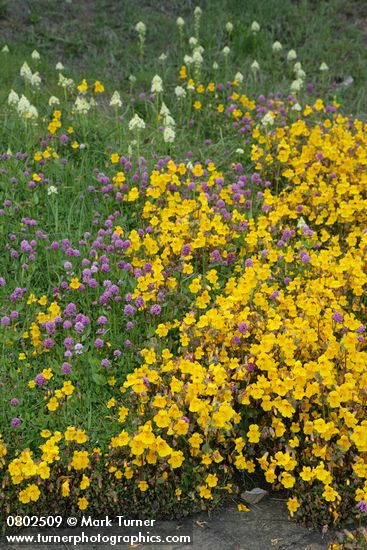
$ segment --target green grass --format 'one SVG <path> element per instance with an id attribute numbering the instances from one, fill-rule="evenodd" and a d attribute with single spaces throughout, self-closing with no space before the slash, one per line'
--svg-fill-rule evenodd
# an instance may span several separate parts
<path id="1" fill-rule="evenodd" d="M 138 4 L 133 0 L 114 1 L 110 0 L 72 2 L 49 0 L 7 2 L 3 0 L 0 9 L 0 44 L 8 43 L 20 62 L 31 49 L 37 48 L 48 63 L 53 64 L 61 60 L 70 72 L 92 78 L 99 78 L 121 89 L 129 89 L 128 76 L 133 73 L 138 79 L 139 87 L 147 89 L 152 75 L 158 72 L 169 82 L 184 54 L 190 53 L 187 45 L 182 52 L 175 19 L 180 15 L 186 20 L 185 31 L 187 40 L 193 33 L 193 11 L 195 4 L 190 1 L 164 1 L 160 3 L 144 0 Z M 197 2 L 203 8 L 203 23 L 201 31 L 201 43 L 205 49 L 204 56 L 207 66 L 211 66 L 213 61 L 223 62 L 219 53 L 226 44 L 231 48 L 228 77 L 232 75 L 230 69 L 240 70 L 249 79 L 249 66 L 256 57 L 260 65 L 261 92 L 284 90 L 290 79 L 282 64 L 275 65 L 271 45 L 274 40 L 280 40 L 285 52 L 294 47 L 307 75 L 306 80 L 322 90 L 334 82 L 338 85 L 351 76 L 354 81 L 350 87 L 339 92 L 346 111 L 362 115 L 366 112 L 367 102 L 367 50 L 366 46 L 367 30 L 365 21 L 367 5 L 363 0 L 300 1 L 256 0 L 212 0 Z M 139 64 L 135 24 L 141 20 L 147 25 L 146 50 L 144 64 Z M 5 73 L 0 86 L 0 97 L 8 93 L 11 81 L 4 66 Z M 262 28 L 254 39 L 248 28 L 255 19 Z M 319 67 L 324 60 L 331 70 L 324 79 L 320 76 Z M 224 27 L 227 21 L 234 22 L 233 38 L 229 39 Z M 159 60 L 160 53 L 166 53 L 168 58 L 164 66 Z"/>

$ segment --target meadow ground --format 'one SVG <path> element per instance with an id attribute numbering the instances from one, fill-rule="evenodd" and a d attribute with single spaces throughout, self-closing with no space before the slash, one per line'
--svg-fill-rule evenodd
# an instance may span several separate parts
<path id="1" fill-rule="evenodd" d="M 348 527 L 331 548 L 362 548 L 366 537 L 362 526 L 367 510 L 367 353 L 364 334 L 367 320 L 367 125 L 367 6 L 364 2 L 258 1 L 192 2 L 68 1 L 7 2 L 0 0 L 0 349 L 0 432 L 1 514 L 111 514 L 121 507 L 130 514 L 174 518 L 235 503 L 241 526 L 259 534 L 258 547 L 306 548 L 308 543 L 327 544 L 321 534 L 310 535 L 293 520 L 324 533 Z M 271 500 L 252 507 L 240 497 L 244 490 L 259 485 L 271 491 L 275 513 L 288 536 L 273 535 L 261 516 L 270 512 Z M 212 521 L 205 544 L 224 545 Z M 233 508 L 224 516 L 232 526 Z M 230 542 L 236 549 L 242 538 Z"/>

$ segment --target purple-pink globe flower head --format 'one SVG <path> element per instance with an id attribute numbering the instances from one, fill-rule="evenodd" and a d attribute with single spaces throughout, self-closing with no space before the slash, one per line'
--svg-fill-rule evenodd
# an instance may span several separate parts
<path id="1" fill-rule="evenodd" d="M 72 367 L 70 363 L 66 362 L 64 362 L 61 367 L 63 374 L 68 375 L 72 372 L 71 371 Z"/>
<path id="2" fill-rule="evenodd" d="M 34 380 L 36 385 L 39 387 L 43 386 L 43 385 L 47 384 L 47 381 L 42 373 L 40 373 L 36 375 L 35 380 Z"/>
<path id="3" fill-rule="evenodd" d="M 364 500 L 360 500 L 362 501 L 359 501 L 357 505 L 356 505 L 359 510 L 363 513 L 367 513 L 367 502 Z"/>
<path id="4" fill-rule="evenodd" d="M 20 426 L 22 422 L 20 418 L 14 417 L 11 421 L 11 426 L 14 427 L 18 427 Z"/>
<path id="5" fill-rule="evenodd" d="M 343 321 L 343 315 L 339 312 L 334 312 L 332 316 L 332 320 L 337 323 L 342 323 Z"/>

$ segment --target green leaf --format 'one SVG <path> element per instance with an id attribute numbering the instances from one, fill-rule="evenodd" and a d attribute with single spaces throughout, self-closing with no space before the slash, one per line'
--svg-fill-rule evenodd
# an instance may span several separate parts
<path id="1" fill-rule="evenodd" d="M 95 384 L 100 386 L 105 385 L 106 385 L 107 381 L 105 377 L 103 375 L 96 372 L 92 372 L 92 379 L 95 383 Z"/>

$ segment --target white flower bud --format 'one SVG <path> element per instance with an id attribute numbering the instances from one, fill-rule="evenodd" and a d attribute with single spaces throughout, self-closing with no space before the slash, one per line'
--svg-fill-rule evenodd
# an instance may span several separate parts
<path id="1" fill-rule="evenodd" d="M 163 118 L 164 117 L 170 114 L 170 112 L 168 108 L 164 102 L 162 102 L 162 105 L 160 110 L 160 114 Z"/>
<path id="2" fill-rule="evenodd" d="M 251 65 L 251 68 L 253 72 L 257 72 L 260 68 L 260 67 L 257 61 L 255 59 Z"/>
<path id="3" fill-rule="evenodd" d="M 122 105 L 122 103 L 119 92 L 118 91 L 114 91 L 114 92 L 112 95 L 109 105 L 113 107 L 121 107 Z"/>
<path id="4" fill-rule="evenodd" d="M 133 118 L 129 121 L 129 125 L 128 126 L 130 131 L 141 130 L 145 128 L 145 124 L 144 120 L 140 118 L 136 113 Z"/>
<path id="5" fill-rule="evenodd" d="M 23 114 L 29 111 L 31 105 L 28 99 L 23 95 L 22 95 L 17 105 L 17 109 L 18 113 Z"/>
<path id="6" fill-rule="evenodd" d="M 154 94 L 158 94 L 163 92 L 163 84 L 162 79 L 158 76 L 160 75 L 155 75 L 152 80 L 151 87 L 151 92 Z"/>
<path id="7" fill-rule="evenodd" d="M 233 28 L 234 28 L 232 23 L 231 22 L 227 22 L 225 26 L 225 28 L 228 34 L 231 34 L 233 30 Z"/>
<path id="8" fill-rule="evenodd" d="M 164 130 L 163 135 L 164 141 L 167 143 L 173 143 L 175 139 L 175 132 L 173 128 L 169 126 L 167 126 Z"/>
<path id="9" fill-rule="evenodd" d="M 301 228 L 307 227 L 307 224 L 303 217 L 301 216 L 297 224 L 297 228 L 299 229 L 303 229 Z"/>
<path id="10" fill-rule="evenodd" d="M 251 25 L 251 31 L 254 33 L 256 33 L 260 31 L 260 26 L 258 22 L 257 21 L 253 21 L 253 23 Z"/>
<path id="11" fill-rule="evenodd" d="M 41 83 L 41 79 L 38 72 L 32 74 L 30 80 L 29 80 L 31 85 L 37 88 L 39 88 L 39 87 Z"/>
<path id="12" fill-rule="evenodd" d="M 324 62 L 322 62 L 319 68 L 319 69 L 321 72 L 325 72 L 329 70 L 329 69 L 328 65 Z"/>
<path id="13" fill-rule="evenodd" d="M 26 61 L 24 62 L 20 70 L 20 76 L 27 80 L 30 80 L 32 76 L 32 73 L 30 68 Z"/>
<path id="14" fill-rule="evenodd" d="M 48 103 L 50 107 L 57 105 L 61 104 L 60 103 L 59 99 L 55 96 L 51 96 L 49 99 Z"/>
<path id="15" fill-rule="evenodd" d="M 58 194 L 58 188 L 52 185 L 50 186 L 49 186 L 47 190 L 47 193 L 50 197 L 50 195 L 54 195 Z"/>
<path id="16" fill-rule="evenodd" d="M 10 106 L 14 106 L 18 104 L 19 102 L 19 97 L 17 93 L 13 90 L 11 90 L 8 96 L 8 103 Z"/>
<path id="17" fill-rule="evenodd" d="M 184 57 L 184 64 L 188 66 L 189 66 L 193 63 L 193 59 L 192 56 L 186 55 Z"/>
<path id="18" fill-rule="evenodd" d="M 34 119 L 38 118 L 38 112 L 35 106 L 31 105 L 30 106 L 29 111 L 25 113 L 25 116 L 28 118 Z"/>
<path id="19" fill-rule="evenodd" d="M 203 62 L 203 58 L 199 49 L 195 49 L 195 50 L 192 57 L 193 58 L 193 62 L 197 65 L 201 65 Z"/>
<path id="20" fill-rule="evenodd" d="M 34 60 L 38 60 L 40 59 L 40 55 L 38 51 L 37 50 L 33 50 L 32 55 L 31 53 L 31 58 Z"/>
<path id="21" fill-rule="evenodd" d="M 300 70 L 296 71 L 296 75 L 297 79 L 302 80 L 304 80 L 306 76 L 306 74 L 304 70 L 302 69 L 298 69 Z"/>
<path id="22" fill-rule="evenodd" d="M 56 69 L 56 70 L 60 71 L 64 69 L 64 67 L 62 63 L 60 62 L 58 62 L 55 67 Z"/>
<path id="23" fill-rule="evenodd" d="M 89 104 L 85 97 L 77 97 L 74 105 L 76 112 L 80 113 L 81 114 L 87 114 L 91 107 L 90 102 Z"/>
<path id="24" fill-rule="evenodd" d="M 295 61 L 293 60 L 297 59 L 297 54 L 295 50 L 294 49 L 290 49 L 287 55 L 287 61 Z"/>
<path id="25" fill-rule="evenodd" d="M 168 115 L 164 117 L 164 126 L 167 127 L 174 128 L 176 124 L 174 119 L 173 118 L 169 113 Z"/>
<path id="26" fill-rule="evenodd" d="M 136 24 L 135 29 L 138 33 L 139 35 L 144 36 L 146 33 L 146 25 L 141 21 Z"/>
<path id="27" fill-rule="evenodd" d="M 182 17 L 178 17 L 176 21 L 177 26 L 180 28 L 182 28 L 185 24 L 185 22 L 183 18 Z"/>
<path id="28" fill-rule="evenodd" d="M 291 92 L 295 92 L 295 93 L 300 91 L 303 86 L 303 84 L 302 80 L 298 79 L 297 79 L 293 81 L 290 88 Z"/>
<path id="29" fill-rule="evenodd" d="M 276 53 L 281 51 L 283 47 L 281 43 L 279 41 L 275 41 L 272 45 L 272 51 Z"/>
<path id="30" fill-rule="evenodd" d="M 177 99 L 181 99 L 186 97 L 186 92 L 184 88 L 180 86 L 176 86 L 175 90 L 175 94 L 177 98 Z"/>
<path id="31" fill-rule="evenodd" d="M 59 73 L 59 79 L 58 83 L 61 87 L 66 88 L 72 89 L 74 85 L 74 81 L 63 76 L 62 73 Z"/>
<path id="32" fill-rule="evenodd" d="M 265 114 L 261 121 L 262 124 L 265 128 L 274 124 L 274 119 L 272 113 L 269 112 Z"/>

